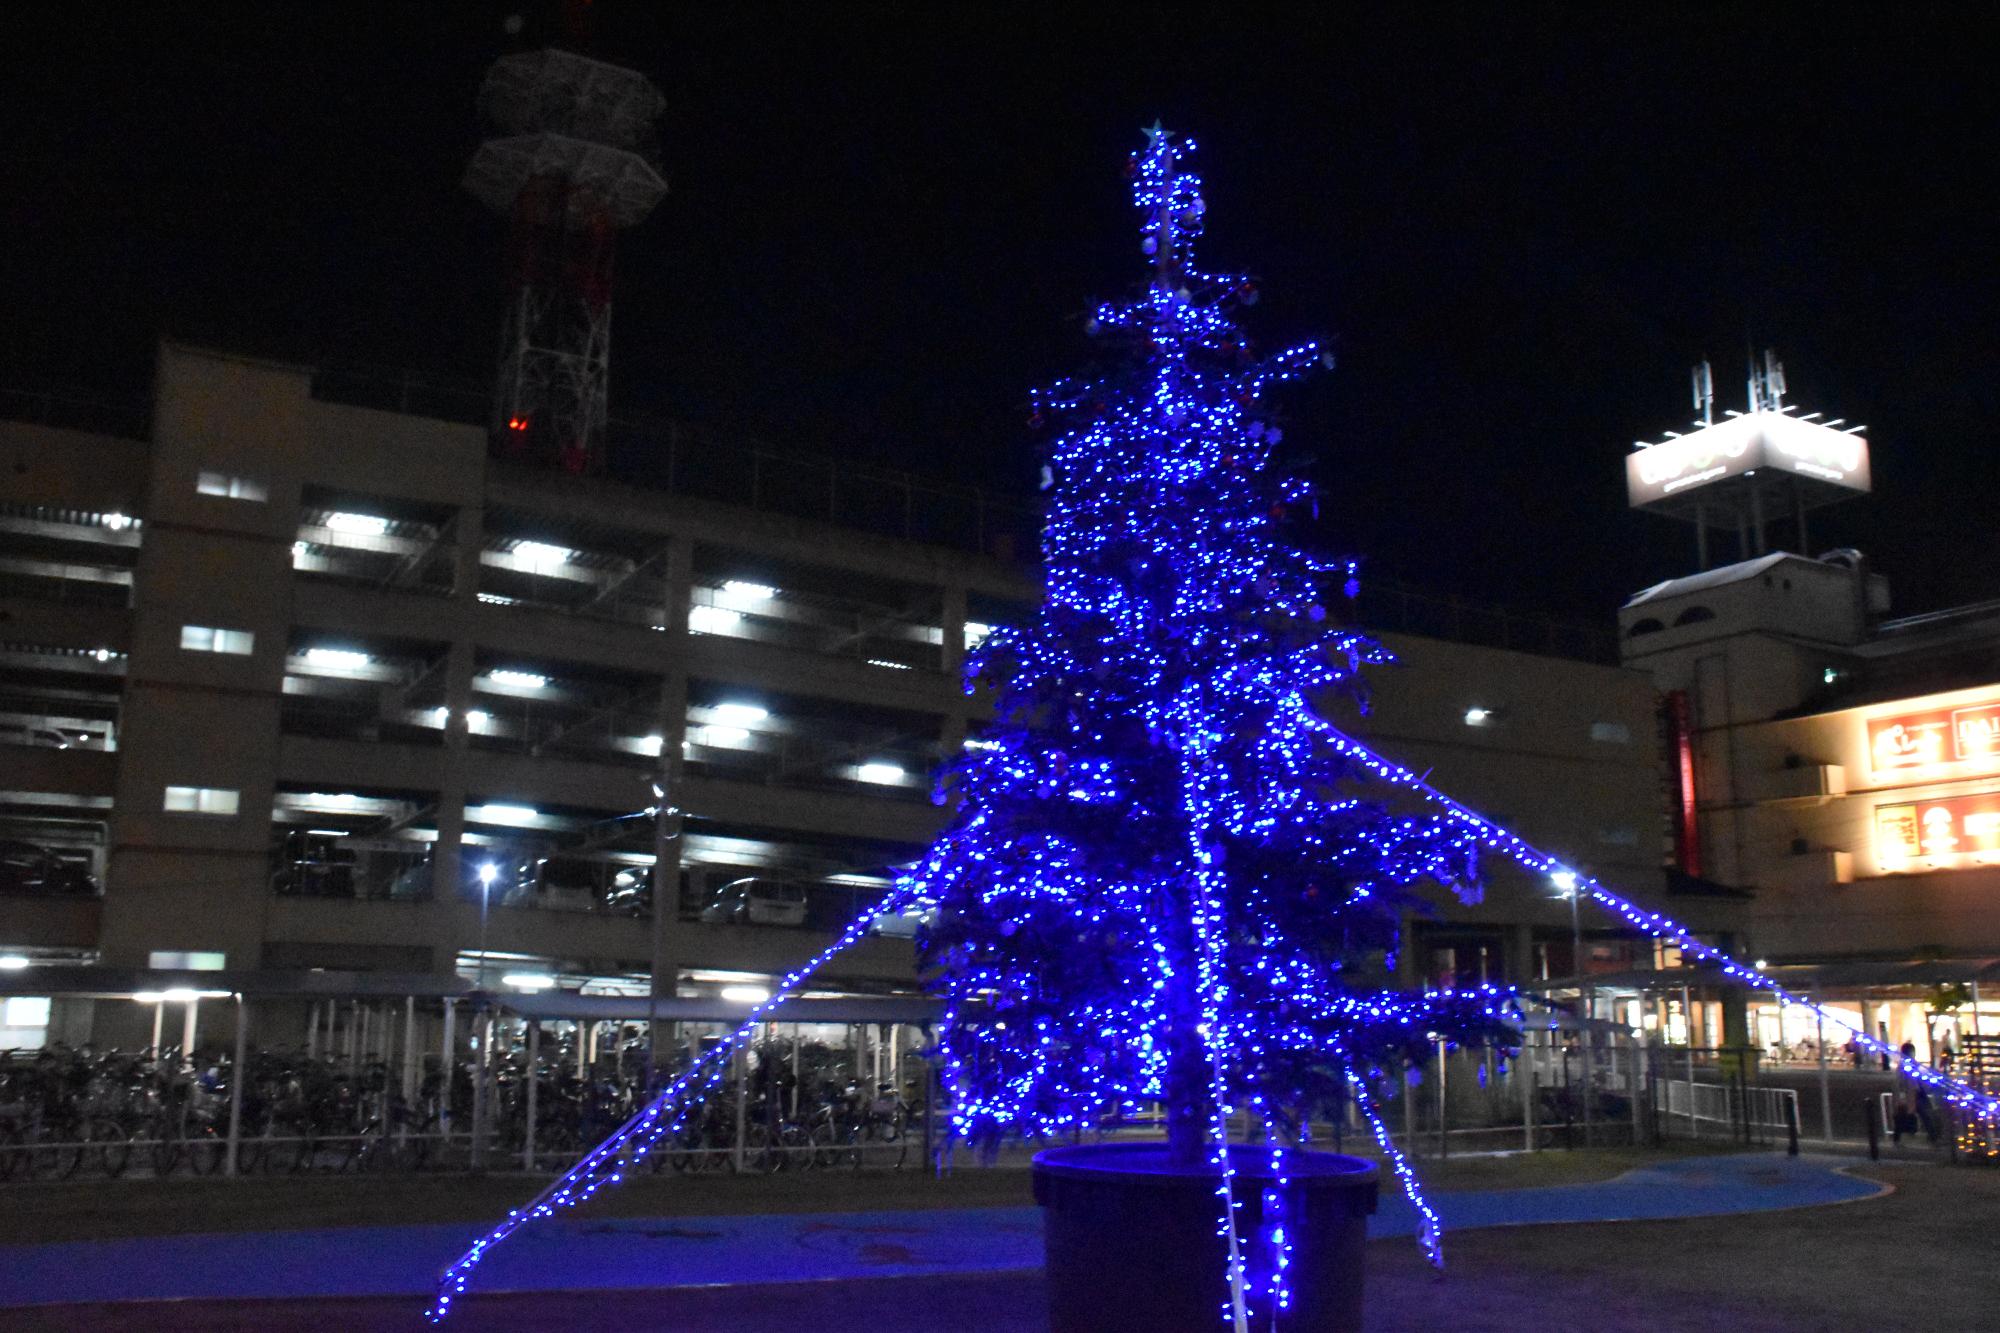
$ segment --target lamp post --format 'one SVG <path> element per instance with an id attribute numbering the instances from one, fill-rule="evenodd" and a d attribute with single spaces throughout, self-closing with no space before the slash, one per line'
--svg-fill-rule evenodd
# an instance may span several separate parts
<path id="1" fill-rule="evenodd" d="M 1581 945 L 1580 917 L 1578 877 L 1575 871 L 1561 870 L 1551 874 L 1551 881 L 1561 895 L 1568 899 L 1572 921 L 1573 949 L 1573 966 L 1577 975 L 1580 993 L 1587 995 L 1583 980 L 1585 968 Z M 1594 1005 L 1586 998 L 1586 1016 L 1594 1016 Z"/>
<path id="2" fill-rule="evenodd" d="M 490 1054 L 493 1032 L 492 1013 L 482 994 L 478 1002 L 481 1020 L 478 1026 L 479 1053 L 474 1073 L 473 1137 L 471 1147 L 471 1166 L 475 1172 L 484 1170 L 487 1127 L 488 1081 L 491 1065 Z M 481 910 L 477 991 L 485 991 L 485 969 L 487 965 L 487 937 L 491 886 L 497 875 L 497 865 L 490 860 L 479 866 L 478 877 L 481 888 Z"/>
<path id="3" fill-rule="evenodd" d="M 1593 1036 L 1587 1020 L 1594 1019 L 1594 993 L 1584 984 L 1585 964 L 1581 945 L 1579 876 L 1571 870 L 1559 870 L 1551 873 L 1551 883 L 1569 902 L 1572 921 L 1573 962 L 1583 1006 L 1584 1022 L 1579 1033 L 1578 1049 L 1582 1059 L 1582 1115 L 1585 1147 L 1591 1144 L 1595 1081 Z"/>
<path id="4" fill-rule="evenodd" d="M 478 980 L 479 988 L 484 989 L 487 958 L 488 921 L 490 904 L 490 888 L 497 875 L 497 866 L 492 860 L 482 864 L 477 872 L 481 888 L 481 905 Z"/>

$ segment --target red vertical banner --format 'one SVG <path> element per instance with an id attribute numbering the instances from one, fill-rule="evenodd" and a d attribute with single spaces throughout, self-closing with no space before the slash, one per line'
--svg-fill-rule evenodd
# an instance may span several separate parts
<path id="1" fill-rule="evenodd" d="M 1702 868 L 1697 810 L 1696 774 L 1692 735 L 1691 705 L 1686 691 L 1667 692 L 1664 702 L 1671 761 L 1672 821 L 1674 856 L 1678 869 L 1691 876 L 1700 876 Z"/>

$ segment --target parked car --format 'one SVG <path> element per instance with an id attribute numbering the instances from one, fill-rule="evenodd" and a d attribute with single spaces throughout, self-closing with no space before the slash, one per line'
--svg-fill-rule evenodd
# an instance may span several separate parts
<path id="1" fill-rule="evenodd" d="M 98 883 L 83 863 L 36 844 L 14 840 L 0 841 L 0 892 L 36 896 L 95 896 L 99 891 Z"/>
<path id="2" fill-rule="evenodd" d="M 806 924 L 808 893 L 805 885 L 794 882 L 746 876 L 713 889 L 699 915 L 702 922 L 799 927 Z"/>

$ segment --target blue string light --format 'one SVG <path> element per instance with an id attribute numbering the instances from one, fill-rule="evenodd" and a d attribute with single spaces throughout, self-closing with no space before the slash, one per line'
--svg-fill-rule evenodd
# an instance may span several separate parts
<path id="1" fill-rule="evenodd" d="M 1547 877 L 1566 876 L 1571 889 L 1650 936 L 1673 942 L 1685 953 L 1714 965 L 1726 976 L 1755 989 L 1769 992 L 1785 1004 L 1805 1008 L 1826 1022 L 1852 1035 L 1860 1047 L 1885 1058 L 1900 1054 L 1855 1023 L 1786 988 L 1755 965 L 1747 964 L 1700 940 L 1673 919 L 1638 906 L 1586 874 L 1576 870 L 1427 783 L 1415 772 L 1382 756 L 1359 741 L 1322 721 L 1319 725 L 1331 742 L 1380 778 L 1411 791 L 1469 830 L 1486 846 L 1533 873 Z M 1903 1058 L 1899 1066 L 1906 1076 L 1933 1089 L 1948 1102 L 1978 1116 L 2000 1116 L 2000 1098 L 1913 1059 Z"/>
<path id="2" fill-rule="evenodd" d="M 1362 669 L 1392 659 L 1378 643 L 1338 624 L 1325 589 L 1355 596 L 1355 563 L 1314 558 L 1284 540 L 1284 524 L 1314 504 L 1308 483 L 1272 472 L 1282 434 L 1266 396 L 1327 361 L 1315 342 L 1257 357 L 1233 314 L 1257 296 L 1250 278 L 1198 268 L 1193 255 L 1207 216 L 1199 179 L 1183 166 L 1194 145 L 1156 130 L 1131 163 L 1133 198 L 1154 276 L 1137 299 L 1098 308 L 1089 331 L 1123 347 L 1130 370 L 1108 379 L 1063 381 L 1033 395 L 1034 419 L 1060 424 L 1048 445 L 1049 513 L 1042 541 L 1047 597 L 1031 624 L 994 631 L 968 655 L 966 690 L 993 688 L 996 720 L 940 777 L 939 799 L 958 801 L 952 824 L 889 898 L 778 985 L 747 1021 L 534 1201 L 493 1228 L 444 1273 L 430 1317 L 442 1320 L 483 1257 L 522 1226 L 589 1199 L 685 1124 L 739 1045 L 819 966 L 861 937 L 877 912 L 926 910 L 918 948 L 944 1006 L 936 1051 L 951 1098 L 950 1138 L 989 1148 L 1007 1137 L 1050 1138 L 1165 1103 L 1171 1143 L 1198 1140 L 1192 1159 L 1213 1169 L 1229 1296 L 1222 1315 L 1240 1332 L 1290 1309 L 1289 1258 L 1299 1239 L 1282 1136 L 1353 1101 L 1421 1218 L 1420 1244 L 1440 1264 L 1442 1224 L 1382 1119 L 1369 1080 L 1414 1064 L 1436 1043 L 1510 1042 L 1518 1006 L 1504 985 L 1398 994 L 1368 983 L 1368 964 L 1401 952 L 1401 913 L 1426 906 L 1417 886 L 1434 882 L 1475 903 L 1482 847 L 1545 875 L 1567 868 L 1326 722 L 1315 702 L 1332 696 L 1366 705 Z M 1799 1002 L 1760 974 L 1579 874 L 1577 892 L 1733 977 Z M 1238 1104 L 1262 1121 L 1269 1160 L 1259 1227 L 1243 1231 L 1227 1122 Z M 1907 1067 L 1958 1105 L 2000 1115 L 2000 1101 L 1923 1066 Z M 1432 812 L 1400 814 L 1383 802 L 1399 790 L 1420 794 Z M 1873 1051 L 1887 1048 L 1836 1015 L 1815 1009 Z"/>
<path id="3" fill-rule="evenodd" d="M 825 963 L 865 936 L 879 917 L 898 913 L 909 907 L 911 895 L 898 889 L 854 919 L 832 944 L 779 981 L 768 998 L 753 1007 L 745 1021 L 689 1066 L 649 1103 L 525 1206 L 513 1210 L 444 1271 L 426 1317 L 435 1324 L 449 1316 L 454 1299 L 465 1293 L 472 1273 L 494 1247 L 526 1225 L 587 1201 L 605 1186 L 621 1183 L 627 1172 L 645 1161 L 663 1137 L 684 1129 L 689 1115 L 717 1084 L 735 1051 Z"/>
<path id="4" fill-rule="evenodd" d="M 1294 1176 L 1281 1135 L 1345 1104 L 1346 1057 L 1398 1064 L 1440 1032 L 1461 1040 L 1511 1040 L 1512 993 L 1503 987 L 1400 995 L 1367 980 L 1374 959 L 1398 951 L 1402 913 L 1419 906 L 1418 886 L 1437 882 L 1476 902 L 1478 839 L 1455 819 L 1395 813 L 1368 794 L 1372 772 L 1323 740 L 1312 701 L 1330 694 L 1366 703 L 1361 671 L 1390 654 L 1329 610 L 1334 595 L 1353 595 L 1354 562 L 1318 559 L 1287 540 L 1286 523 L 1312 511 L 1310 484 L 1277 471 L 1282 432 L 1269 399 L 1274 389 L 1328 363 L 1316 342 L 1260 356 L 1236 319 L 1257 292 L 1247 275 L 1204 269 L 1195 258 L 1208 212 L 1186 143 L 1156 128 L 1131 162 L 1132 198 L 1151 278 L 1133 299 L 1097 308 L 1087 331 L 1124 354 L 1108 378 L 1062 381 L 1033 395 L 1033 420 L 1050 426 L 1043 605 L 1030 623 L 996 630 L 969 654 L 966 685 L 994 691 L 995 721 L 941 779 L 939 799 L 957 799 L 957 818 L 905 880 L 937 914 L 918 941 L 946 1010 L 938 1041 L 955 1138 L 990 1147 L 1009 1137 L 1045 1138 L 1164 1103 L 1172 1156 L 1213 1176 L 1228 1295 L 1222 1315 L 1240 1333 L 1291 1308 L 1290 1260 L 1303 1214 L 1287 1200 Z M 1229 1117 L 1241 1106 L 1266 1128 L 1266 1159 L 1229 1152 Z M 1257 1159 L 1258 1225 L 1247 1226 L 1239 1180 Z"/>

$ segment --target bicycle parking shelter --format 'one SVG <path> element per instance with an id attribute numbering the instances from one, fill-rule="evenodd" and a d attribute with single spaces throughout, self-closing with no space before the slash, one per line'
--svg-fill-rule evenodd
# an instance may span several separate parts
<path id="1" fill-rule="evenodd" d="M 418 1007 L 441 1018 L 435 1052 L 447 1071 L 457 1059 L 458 1013 L 463 1007 L 482 1071 L 489 1069 L 495 1023 L 512 1018 L 524 1024 L 527 1068 L 535 1068 L 544 1024 L 574 1023 L 579 1067 L 595 1054 L 596 1042 L 584 1038 L 606 1024 L 656 1031 L 710 1025 L 731 1031 L 748 1017 L 754 1004 L 716 998 L 482 990 L 457 974 L 398 974 L 320 970 L 254 971 L 119 968 L 63 964 L 0 972 L 0 997 L 33 996 L 55 1000 L 134 1001 L 154 1006 L 152 1051 L 162 1050 L 166 1006 L 183 1005 L 182 1048 L 184 1059 L 194 1051 L 203 1002 L 228 1002 L 233 1016 L 233 1072 L 248 1068 L 251 1007 L 258 1002 L 306 1006 L 307 1053 L 358 1065 L 364 1056 L 394 1070 L 400 1061 L 402 1093 L 412 1098 L 432 1043 L 418 1040 Z M 876 1031 L 874 1079 L 863 1079 L 864 1036 L 854 1044 L 856 1082 L 897 1082 L 905 1046 L 895 1038 L 907 1027 L 928 1033 L 942 1006 L 924 997 L 854 997 L 791 999 L 767 1015 L 766 1030 L 792 1027 L 795 1051 L 800 1028 L 835 1024 L 857 1034 Z M 221 1172 L 237 1176 L 244 1146 L 243 1077 L 232 1072 Z M 476 1079 L 471 1147 L 473 1169 L 483 1169 L 491 1126 L 489 1075 Z M 536 1168 L 537 1078 L 525 1081 L 526 1113 L 521 1166 Z M 739 1078 L 735 1163 L 741 1167 L 744 1085 Z M 923 1125 L 928 1150 L 933 1077 L 926 1076 Z"/>

